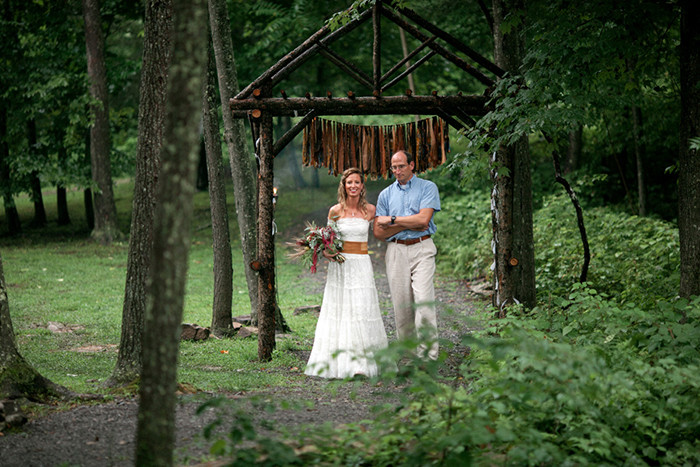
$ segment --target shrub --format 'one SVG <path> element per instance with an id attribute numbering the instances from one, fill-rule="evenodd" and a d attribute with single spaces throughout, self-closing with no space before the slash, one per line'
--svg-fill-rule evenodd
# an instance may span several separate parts
<path id="1" fill-rule="evenodd" d="M 597 207 L 584 211 L 584 217 L 591 254 L 591 259 L 587 281 L 599 291 L 619 298 L 622 303 L 631 302 L 654 304 L 657 299 L 673 296 L 679 285 L 679 251 L 678 230 L 672 223 L 656 219 L 634 216 L 602 207 Z M 565 294 L 567 289 L 578 280 L 583 262 L 583 249 L 576 219 L 570 200 L 564 195 L 557 195 L 549 198 L 535 216 L 534 233 L 536 261 L 537 287 L 540 297 Z"/>

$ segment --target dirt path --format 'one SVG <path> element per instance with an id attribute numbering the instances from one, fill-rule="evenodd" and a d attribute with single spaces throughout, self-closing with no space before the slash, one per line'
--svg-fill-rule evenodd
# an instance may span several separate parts
<path id="1" fill-rule="evenodd" d="M 134 442 L 138 404 L 136 399 L 125 399 L 103 404 L 79 406 L 71 410 L 41 417 L 30 421 L 21 433 L 0 435 L 0 465 L 10 467 L 75 465 L 84 466 L 133 466 Z M 279 400 L 313 401 L 313 405 L 302 410 L 279 410 L 265 414 L 265 418 L 280 426 L 290 427 L 298 424 L 345 423 L 370 418 L 372 406 L 379 402 L 379 394 L 387 391 L 401 391 L 400 387 L 377 386 L 368 381 L 339 384 L 316 378 L 301 376 L 296 377 L 306 378 L 301 387 L 272 389 L 258 395 L 272 402 Z M 468 324 L 463 318 L 471 314 L 477 297 L 466 283 L 439 278 L 436 282 L 436 294 L 440 337 L 456 344 L 449 350 L 444 372 L 450 373 L 458 364 L 465 351 L 459 344 L 460 336 L 468 331 Z M 196 415 L 197 409 L 208 395 L 190 395 L 181 397 L 176 416 L 177 438 L 176 458 L 179 465 L 197 464 L 208 452 L 208 444 L 200 437 L 204 427 L 217 416 L 215 410 L 208 410 L 202 415 Z M 370 245 L 381 310 L 386 311 L 384 323 L 391 341 L 395 338 L 395 329 L 384 268 L 384 244 L 374 241 Z M 305 274 L 315 291 L 322 292 L 325 280 L 325 268 L 314 274 Z M 292 238 L 304 230 L 301 226 L 297 231 L 283 232 L 284 236 Z M 226 395 L 245 403 L 250 396 Z M 324 221 L 325 213 L 317 213 L 317 224 Z M 307 361 L 307 352 L 300 352 L 300 360 Z M 328 384 L 333 384 L 334 391 L 329 390 Z"/>

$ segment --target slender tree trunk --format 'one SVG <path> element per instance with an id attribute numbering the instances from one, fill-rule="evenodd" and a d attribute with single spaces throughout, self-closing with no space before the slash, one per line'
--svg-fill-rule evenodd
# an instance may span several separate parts
<path id="1" fill-rule="evenodd" d="M 257 275 L 251 266 L 256 257 L 257 224 L 255 175 L 253 168 L 253 160 L 248 153 L 245 142 L 245 131 L 242 119 L 234 119 L 228 108 L 228 102 L 239 90 L 231 37 L 230 24 L 226 0 L 209 0 L 209 13 L 212 36 L 218 74 L 220 98 L 223 110 L 224 134 L 229 153 L 238 223 L 240 233 L 246 279 L 251 303 L 251 317 L 253 322 L 257 322 L 258 298 L 258 282 Z"/>
<path id="2" fill-rule="evenodd" d="M 39 228 L 44 227 L 47 223 L 47 218 L 42 196 L 41 183 L 38 171 L 33 171 L 30 175 L 31 196 L 34 207 L 34 217 L 30 226 Z M 27 123 L 29 151 L 32 156 L 36 158 L 42 157 L 40 151 L 38 151 L 38 137 L 35 119 L 30 119 Z"/>
<path id="3" fill-rule="evenodd" d="M 2 194 L 6 220 L 8 223 L 8 230 L 11 235 L 15 235 L 21 232 L 21 222 L 19 216 L 12 194 L 12 185 L 9 164 L 9 145 L 7 142 L 7 109 L 5 105 L 0 105 L 0 193 Z"/>
<path id="4" fill-rule="evenodd" d="M 681 91 L 680 166 L 678 187 L 679 191 L 679 225 L 681 273 L 680 284 L 680 296 L 687 297 L 700 294 L 700 152 L 696 149 L 691 149 L 690 138 L 700 137 L 700 78 L 700 27 L 700 3 L 694 0 L 681 0 L 681 58 L 680 63 Z"/>
<path id="5" fill-rule="evenodd" d="M 57 194 L 57 221 L 58 225 L 67 225 L 71 223 L 70 218 L 67 201 L 67 190 L 64 186 L 58 185 L 56 186 Z"/>
<path id="6" fill-rule="evenodd" d="M 90 187 L 83 189 L 84 207 L 86 223 L 89 231 L 94 230 L 94 206 L 92 192 Z M 85 162 L 88 166 L 90 163 L 91 155 L 91 144 L 90 142 L 91 138 L 89 129 L 85 134 L 85 152 L 84 156 Z"/>
<path id="7" fill-rule="evenodd" d="M 198 191 L 203 191 L 208 190 L 209 179 L 208 178 L 208 171 L 206 150 L 206 146 L 203 137 L 200 143 L 199 156 L 197 168 L 197 172 L 196 187 Z"/>
<path id="8" fill-rule="evenodd" d="M 119 230 L 112 184 L 110 154 L 111 150 L 107 82 L 104 55 L 104 41 L 101 26 L 99 0 L 82 0 L 85 25 L 87 60 L 87 67 L 90 84 L 90 95 L 94 102 L 90 109 L 94 120 L 91 129 L 91 162 L 92 178 L 98 190 L 94 193 L 94 227 L 91 238 L 103 244 L 109 244 L 113 241 L 121 238 L 123 234 Z"/>
<path id="9" fill-rule="evenodd" d="M 646 217 L 646 191 L 644 171 L 644 155 L 645 151 L 642 139 L 642 115 L 641 108 L 637 106 L 633 106 L 631 111 L 633 124 L 634 150 L 635 154 L 637 178 L 638 210 L 638 215 L 642 217 Z"/>
<path id="10" fill-rule="evenodd" d="M 493 182 L 492 199 L 492 213 L 494 260 L 494 288 L 493 303 L 501 316 L 505 315 L 505 307 L 519 302 L 530 308 L 535 305 L 535 281 L 531 174 L 529 146 L 527 135 L 523 135 L 517 142 L 507 147 L 503 146 L 496 148 L 492 156 L 492 166 L 491 173 Z M 524 52 L 524 39 L 521 26 L 516 25 L 506 34 L 501 31 L 501 26 L 507 14 L 525 8 L 522 0 L 493 0 L 495 63 L 508 72 L 518 73 Z"/>
<path id="11" fill-rule="evenodd" d="M 217 99 L 216 92 L 216 67 L 213 51 L 209 46 L 207 73 L 207 84 L 204 95 L 203 104 L 203 121 L 204 139 L 206 150 L 206 166 L 208 172 L 211 216 L 212 220 L 214 287 L 211 330 L 215 335 L 229 335 L 233 332 L 232 309 L 233 271 L 227 207 L 227 202 L 223 160 L 220 140 Z"/>
<path id="12" fill-rule="evenodd" d="M 575 129 L 569 132 L 569 144 L 567 150 L 565 165 L 563 172 L 564 175 L 568 174 L 578 168 L 580 161 L 582 150 L 582 134 L 583 126 L 579 124 Z"/>
<path id="13" fill-rule="evenodd" d="M 150 274 L 153 243 L 154 215 L 166 108 L 166 86 L 171 52 L 173 12 L 171 0 L 147 0 L 145 10 L 145 33 L 140 92 L 137 156 L 127 270 L 123 308 L 121 337 L 118 358 L 111 377 L 105 384 L 109 386 L 129 384 L 140 375 L 141 367 L 143 322 L 147 303 L 147 282 Z"/>
<path id="14" fill-rule="evenodd" d="M 183 311 L 195 187 L 195 173 L 198 156 L 200 119 L 207 52 L 206 2 L 202 0 L 173 0 L 173 43 L 167 90 L 167 114 L 161 156 L 161 172 L 158 189 L 148 306 L 144 321 L 143 358 L 137 431 L 135 465 L 172 466 L 175 435 L 175 416 L 178 350 Z"/>

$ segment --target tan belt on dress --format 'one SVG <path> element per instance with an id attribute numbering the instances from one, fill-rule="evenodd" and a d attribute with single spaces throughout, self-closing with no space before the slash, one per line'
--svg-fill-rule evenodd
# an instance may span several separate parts
<path id="1" fill-rule="evenodd" d="M 343 246 L 342 253 L 353 254 L 368 254 L 368 243 L 364 242 L 344 241 Z"/>

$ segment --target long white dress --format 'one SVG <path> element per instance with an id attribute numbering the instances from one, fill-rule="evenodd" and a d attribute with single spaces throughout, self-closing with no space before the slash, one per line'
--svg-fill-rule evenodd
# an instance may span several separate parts
<path id="1" fill-rule="evenodd" d="M 372 356 L 372 351 L 387 347 L 387 338 L 380 312 L 372 265 L 368 254 L 344 254 L 345 263 L 330 262 L 328 266 L 327 279 L 320 314 L 317 324 L 313 346 L 305 373 L 309 375 L 331 378 L 345 378 L 361 374 L 369 377 L 377 375 L 378 367 Z M 366 242 L 368 238 L 369 221 L 361 218 L 341 218 L 336 222 L 343 241 Z"/>

